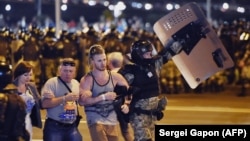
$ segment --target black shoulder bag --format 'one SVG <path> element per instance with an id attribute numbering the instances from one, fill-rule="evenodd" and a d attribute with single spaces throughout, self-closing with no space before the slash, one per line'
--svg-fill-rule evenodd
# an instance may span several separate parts
<path id="1" fill-rule="evenodd" d="M 82 117 L 79 113 L 78 107 L 78 103 L 79 102 L 75 101 L 76 102 L 77 110 L 77 114 L 75 123 L 76 127 L 78 127 L 81 119 L 82 119 Z M 71 90 L 66 83 L 62 80 L 60 76 L 58 76 L 59 80 L 63 83 L 70 93 L 73 92 Z"/>

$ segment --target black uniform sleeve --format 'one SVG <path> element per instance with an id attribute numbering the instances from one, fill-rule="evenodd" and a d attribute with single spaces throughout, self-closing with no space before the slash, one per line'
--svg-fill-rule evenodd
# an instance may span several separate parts
<path id="1" fill-rule="evenodd" d="M 118 72 L 119 73 L 126 79 L 129 85 L 131 85 L 133 83 L 134 79 L 133 68 L 136 67 L 132 64 L 126 64 L 128 65 L 124 65 Z"/>
<path id="2" fill-rule="evenodd" d="M 169 42 L 161 51 L 160 50 L 158 54 L 161 56 L 162 56 L 163 60 L 163 63 L 165 63 L 169 60 L 174 56 L 177 54 L 178 54 L 182 51 L 183 47 L 182 46 L 183 42 L 180 42 L 172 40 L 170 41 Z"/>

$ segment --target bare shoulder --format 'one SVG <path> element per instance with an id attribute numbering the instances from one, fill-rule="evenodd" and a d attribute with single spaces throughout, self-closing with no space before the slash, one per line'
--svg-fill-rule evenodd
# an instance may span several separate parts
<path id="1" fill-rule="evenodd" d="M 114 79 L 120 79 L 124 77 L 120 74 L 120 73 L 111 71 L 111 74 Z"/>
<path id="2" fill-rule="evenodd" d="M 127 82 L 125 78 L 119 73 L 115 72 L 111 72 L 112 77 L 115 82 L 115 84 L 118 84 L 127 85 Z"/>
<path id="3" fill-rule="evenodd" d="M 92 83 L 93 79 L 91 75 L 87 74 L 83 76 L 80 81 L 80 87 L 90 87 Z"/>

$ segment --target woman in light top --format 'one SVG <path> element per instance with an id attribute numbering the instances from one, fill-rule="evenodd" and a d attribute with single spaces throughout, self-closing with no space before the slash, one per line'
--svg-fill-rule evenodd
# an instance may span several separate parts
<path id="1" fill-rule="evenodd" d="M 20 95 L 26 104 L 26 116 L 25 120 L 26 130 L 29 132 L 30 136 L 30 140 L 32 140 L 32 134 L 33 134 L 32 130 L 32 126 L 40 128 L 42 128 L 42 124 L 40 110 L 42 108 L 41 105 L 40 95 L 35 84 L 31 82 L 32 74 L 33 76 L 33 70 L 32 72 L 33 67 L 32 65 L 25 61 L 20 61 L 15 67 L 13 73 L 13 82 L 14 84 L 17 88 L 17 94 Z"/>

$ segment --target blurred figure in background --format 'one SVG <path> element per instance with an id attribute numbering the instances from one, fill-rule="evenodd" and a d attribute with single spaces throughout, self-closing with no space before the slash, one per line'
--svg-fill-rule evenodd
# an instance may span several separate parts
<path id="1" fill-rule="evenodd" d="M 241 69 L 240 74 L 240 78 L 241 78 L 240 80 L 241 90 L 239 94 L 237 95 L 240 96 L 246 96 L 247 94 L 247 88 L 249 88 L 250 78 L 250 57 L 248 56 L 242 60 L 242 62 L 243 60 Z M 249 54 L 249 51 L 248 52 Z"/>
<path id="2" fill-rule="evenodd" d="M 112 53 L 108 53 L 107 56 L 107 61 L 108 69 L 115 72 L 119 72 L 117 71 L 122 67 L 124 62 L 123 63 L 124 59 L 123 56 L 121 52 L 110 52 Z"/>
<path id="3" fill-rule="evenodd" d="M 43 41 L 44 41 L 42 45 L 41 46 L 42 64 L 42 73 L 43 77 L 42 80 L 42 84 L 47 80 L 52 77 L 56 76 L 57 72 L 58 63 L 59 59 L 59 50 L 57 44 L 57 39 L 55 35 L 55 29 L 51 27 L 48 31 L 44 37 Z"/>
<path id="4" fill-rule="evenodd" d="M 6 60 L 10 65 L 12 61 L 11 60 L 12 56 L 11 58 L 11 49 L 10 45 L 11 39 L 9 35 L 10 29 L 5 27 L 5 28 L 0 29 L 0 56 L 4 56 Z"/>

